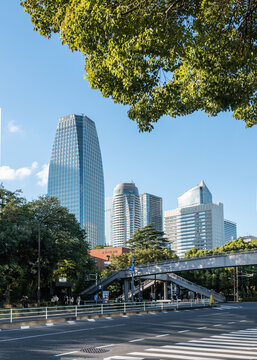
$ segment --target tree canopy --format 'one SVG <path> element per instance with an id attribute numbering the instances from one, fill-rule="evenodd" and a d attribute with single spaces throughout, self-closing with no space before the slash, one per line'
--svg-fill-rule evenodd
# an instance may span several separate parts
<path id="1" fill-rule="evenodd" d="M 232 111 L 235 119 L 244 120 L 248 128 L 257 123 L 257 51 L 256 47 L 257 33 L 257 6 L 254 0 L 241 1 L 237 0 L 135 0 L 21 0 L 21 5 L 30 16 L 35 29 L 49 39 L 53 33 L 59 33 L 61 41 L 73 51 L 79 51 L 85 56 L 85 68 L 90 85 L 94 89 L 99 89 L 105 97 L 111 97 L 114 102 L 129 105 L 128 117 L 137 121 L 140 131 L 150 131 L 162 115 L 174 117 L 186 115 L 201 110 L 212 116 L 224 111 Z"/>
<path id="2" fill-rule="evenodd" d="M 152 249 L 162 249 L 166 247 L 169 243 L 164 237 L 164 232 L 155 230 L 155 229 L 153 224 L 149 224 L 144 227 L 145 228 L 139 229 L 138 228 L 130 240 L 129 238 L 127 243 L 129 247 L 135 250 Z"/>
<path id="3" fill-rule="evenodd" d="M 32 301 L 36 298 L 38 253 L 37 243 L 38 239 L 38 226 L 40 223 L 41 235 L 41 278 L 42 298 L 46 300 L 50 300 L 50 293 L 51 283 L 58 280 L 58 277 L 67 277 L 67 281 L 73 282 L 74 286 L 73 291 L 78 292 L 86 286 L 85 279 L 85 275 L 95 269 L 94 265 L 88 254 L 88 245 L 85 232 L 81 230 L 80 225 L 72 214 L 68 213 L 67 209 L 60 206 L 59 202 L 56 198 L 42 197 L 37 200 L 29 202 L 22 198 L 20 192 L 12 192 L 0 187 L 0 302 L 18 301 L 22 295 L 28 295 Z"/>

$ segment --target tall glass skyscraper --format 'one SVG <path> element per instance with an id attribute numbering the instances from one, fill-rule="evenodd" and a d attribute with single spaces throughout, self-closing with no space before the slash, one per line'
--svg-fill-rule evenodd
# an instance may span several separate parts
<path id="1" fill-rule="evenodd" d="M 87 236 L 87 240 L 92 248 L 105 242 L 104 227 L 104 180 L 101 153 L 95 123 L 85 115 L 76 115 L 72 114 L 60 118 L 58 124 L 53 146 L 49 169 L 48 188 L 48 195 L 57 197 L 60 201 L 61 205 L 67 207 L 71 213 L 75 214 L 76 218 L 80 223 L 82 228 L 86 230 Z"/>
<path id="2" fill-rule="evenodd" d="M 142 220 L 141 224 L 142 228 L 149 224 L 153 224 L 156 230 L 159 231 L 163 231 L 163 217 L 162 202 L 162 198 L 148 193 L 144 193 L 140 195 L 141 212 Z"/>
<path id="3" fill-rule="evenodd" d="M 127 241 L 132 237 L 136 230 L 140 228 L 141 223 L 140 202 L 138 190 L 134 183 L 123 183 L 117 185 L 114 190 L 111 214 L 111 243 L 113 247 L 125 246 Z"/>
<path id="4" fill-rule="evenodd" d="M 237 239 L 237 224 L 235 222 L 228 220 L 225 219 L 224 222 L 224 230 L 225 242 L 231 241 L 232 240 Z"/>

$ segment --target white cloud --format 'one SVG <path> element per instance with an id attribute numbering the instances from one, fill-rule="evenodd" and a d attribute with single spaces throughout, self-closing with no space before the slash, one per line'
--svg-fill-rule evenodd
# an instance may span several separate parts
<path id="1" fill-rule="evenodd" d="M 12 168 L 9 166 L 1 166 L 0 169 L 0 180 L 9 180 L 22 179 L 26 177 L 30 176 L 33 170 L 38 167 L 38 166 L 37 162 L 33 162 L 31 166 L 32 167 L 25 167 L 19 168 L 16 170 Z"/>
<path id="2" fill-rule="evenodd" d="M 7 127 L 9 131 L 9 132 L 14 133 L 22 132 L 21 131 L 20 125 L 19 127 L 14 121 L 10 121 L 9 123 L 8 121 Z"/>
<path id="3" fill-rule="evenodd" d="M 45 186 L 47 184 L 48 180 L 49 164 L 46 164 L 42 166 L 42 170 L 37 173 L 36 176 L 38 177 L 39 181 L 36 183 L 41 186 Z"/>

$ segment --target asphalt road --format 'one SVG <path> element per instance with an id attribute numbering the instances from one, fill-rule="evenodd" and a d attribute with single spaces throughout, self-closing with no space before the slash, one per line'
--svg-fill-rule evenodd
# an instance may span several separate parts
<path id="1" fill-rule="evenodd" d="M 19 329 L 1 330 L 0 335 L 0 360 L 7 360 L 70 360 L 101 359 L 112 360 L 159 359 L 208 360 L 237 359 L 244 360 L 257 359 L 257 304 L 253 303 L 243 304 L 225 304 L 218 308 L 195 309 L 164 313 L 155 313 L 144 315 L 136 315 L 125 317 L 101 318 L 94 321 L 80 321 L 67 323 L 58 323 L 51 326 L 41 325 L 34 326 L 28 329 Z"/>

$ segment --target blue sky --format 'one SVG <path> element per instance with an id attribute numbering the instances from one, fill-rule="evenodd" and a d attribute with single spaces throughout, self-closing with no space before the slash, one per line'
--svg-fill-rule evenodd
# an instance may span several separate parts
<path id="1" fill-rule="evenodd" d="M 203 178 L 213 195 L 213 200 L 223 202 L 225 217 L 236 222 L 238 226 L 238 235 L 257 234 L 256 190 L 257 186 L 257 126 L 251 129 L 246 129 L 243 121 L 235 121 L 229 113 L 224 113 L 213 119 L 202 113 L 196 113 L 188 117 L 174 119 L 166 117 L 161 119 L 152 133 L 139 133 L 136 124 L 128 118 L 126 108 L 102 97 L 99 91 L 90 89 L 88 83 L 84 78 L 84 59 L 79 53 L 71 53 L 66 46 L 62 46 L 57 36 L 50 40 L 44 38 L 34 31 L 28 15 L 24 13 L 17 0 L 0 2 L 0 104 L 2 110 L 2 154 L 0 176 L 5 187 L 11 190 L 21 188 L 28 199 L 34 199 L 48 191 L 43 176 L 49 161 L 58 118 L 71 113 L 85 114 L 96 122 L 102 154 L 104 168 L 106 197 L 111 196 L 116 184 L 133 180 L 141 192 L 147 192 L 164 197 L 164 210 L 176 208 L 176 200 L 183 192 L 196 185 Z"/>

